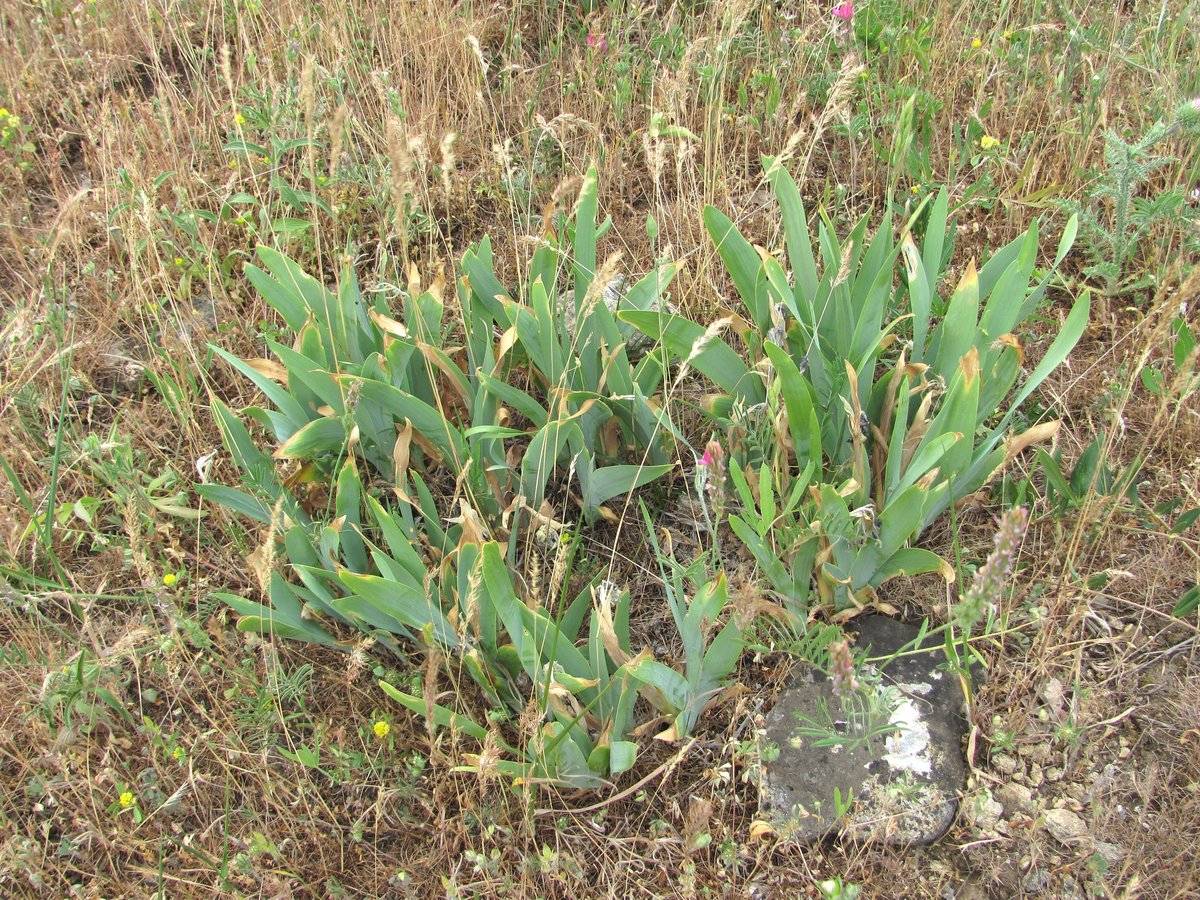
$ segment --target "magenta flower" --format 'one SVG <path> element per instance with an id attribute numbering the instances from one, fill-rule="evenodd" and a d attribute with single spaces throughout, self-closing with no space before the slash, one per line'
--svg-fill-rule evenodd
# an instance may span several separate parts
<path id="1" fill-rule="evenodd" d="M 1007 511 L 1001 516 L 998 529 L 993 539 L 993 550 L 985 562 L 975 573 L 971 584 L 966 588 L 955 610 L 955 617 L 959 626 L 966 631 L 990 609 L 995 609 L 1003 597 L 1014 575 L 1016 556 L 1028 524 L 1028 508 L 1017 507 Z"/>
<path id="2" fill-rule="evenodd" d="M 600 52 L 605 52 L 607 48 L 606 40 L 603 34 L 597 34 L 589 32 L 586 37 L 585 42 L 587 46 Z"/>
<path id="3" fill-rule="evenodd" d="M 724 505 L 727 474 L 725 450 L 718 441 L 712 440 L 707 443 L 703 454 L 698 461 L 697 484 L 713 501 L 718 513 L 718 520 Z"/>
<path id="4" fill-rule="evenodd" d="M 859 684 L 855 676 L 855 668 L 849 644 L 843 639 L 829 643 L 826 648 L 830 658 L 830 671 L 833 693 L 841 699 L 848 699 L 859 689 Z"/>
<path id="5" fill-rule="evenodd" d="M 854 12 L 854 7 L 852 2 L 843 2 L 833 8 L 832 12 L 833 16 L 846 22 L 850 21 Z"/>

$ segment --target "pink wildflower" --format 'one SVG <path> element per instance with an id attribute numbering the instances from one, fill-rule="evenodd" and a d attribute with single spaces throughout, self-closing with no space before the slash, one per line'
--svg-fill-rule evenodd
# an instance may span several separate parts
<path id="1" fill-rule="evenodd" d="M 585 39 L 586 46 L 604 53 L 607 49 L 606 39 L 603 34 L 597 34 L 589 32 Z"/>
<path id="2" fill-rule="evenodd" d="M 841 699 L 848 699 L 858 690 L 859 684 L 855 676 L 855 669 L 849 644 L 845 639 L 831 642 L 827 647 L 830 661 L 832 688 L 835 695 Z"/>
<path id="3" fill-rule="evenodd" d="M 854 7 L 852 2 L 843 2 L 833 8 L 832 12 L 833 16 L 846 22 L 850 21 L 854 12 Z"/>
<path id="4" fill-rule="evenodd" d="M 999 527 L 993 539 L 993 550 L 983 565 L 976 571 L 972 582 L 964 592 L 955 611 L 955 617 L 959 626 L 967 630 L 988 610 L 997 606 L 1010 582 L 1015 570 L 1016 555 L 1028 523 L 1028 510 L 1023 506 L 1006 511 L 1000 519 Z"/>
<path id="5" fill-rule="evenodd" d="M 699 484 L 712 500 L 719 513 L 724 507 L 727 472 L 725 450 L 717 440 L 712 440 L 707 443 L 703 454 L 698 462 L 700 469 L 698 474 Z"/>

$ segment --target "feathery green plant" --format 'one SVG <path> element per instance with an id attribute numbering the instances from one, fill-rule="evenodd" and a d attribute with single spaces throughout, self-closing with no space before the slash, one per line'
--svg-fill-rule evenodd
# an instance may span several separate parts
<path id="1" fill-rule="evenodd" d="M 1164 191 L 1152 197 L 1137 197 L 1139 189 L 1157 169 L 1176 161 L 1175 157 L 1154 153 L 1154 147 L 1179 133 L 1200 134 L 1200 97 L 1181 105 L 1170 119 L 1159 119 L 1134 141 L 1126 141 L 1114 130 L 1104 131 L 1104 169 L 1088 191 L 1087 202 L 1060 201 L 1058 205 L 1078 217 L 1083 248 L 1092 261 L 1084 274 L 1100 280 L 1105 294 L 1112 296 L 1140 288 L 1149 283 L 1148 276 L 1133 280 L 1124 277 L 1129 264 L 1143 238 L 1157 225 L 1175 219 L 1181 223 L 1191 218 L 1183 192 L 1172 190 Z"/>

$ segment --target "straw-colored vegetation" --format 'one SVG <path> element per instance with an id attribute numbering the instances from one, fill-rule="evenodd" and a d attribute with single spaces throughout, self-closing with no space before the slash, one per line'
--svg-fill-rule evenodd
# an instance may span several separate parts
<path id="1" fill-rule="evenodd" d="M 1190 896 L 1200 881 L 1200 649 L 1197 644 L 1200 479 L 1196 344 L 1200 238 L 1198 3 L 912 2 L 568 3 L 6 0 L 0 6 L 0 505 L 0 895 L 51 897 L 773 897 Z M 936 846 L 906 851 L 838 842 L 800 847 L 758 821 L 762 715 L 804 659 L 867 691 L 871 674 L 840 640 L 843 622 L 873 608 L 942 629 L 960 674 L 972 654 L 988 671 L 969 686 L 971 772 L 956 825 Z M 1029 525 L 1013 566 L 987 559 L 1002 512 L 1024 506 Z M 636 302 L 610 313 L 605 289 L 620 275 Z M 853 297 L 861 329 L 822 316 Z M 1003 520 L 1009 547 L 1024 511 Z"/>

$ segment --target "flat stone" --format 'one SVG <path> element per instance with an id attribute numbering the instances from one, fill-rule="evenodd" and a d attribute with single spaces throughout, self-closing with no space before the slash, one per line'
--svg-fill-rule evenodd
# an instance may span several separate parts
<path id="1" fill-rule="evenodd" d="M 605 305 L 614 316 L 621 310 L 634 308 L 624 302 L 633 283 L 623 275 L 616 275 L 605 287 L 602 293 L 602 298 Z M 625 323 L 619 322 L 618 327 L 625 342 L 627 355 L 631 360 L 639 358 L 654 344 L 653 339 Z M 569 289 L 560 294 L 558 300 L 558 311 L 563 320 L 564 330 L 568 333 L 575 333 L 577 312 L 574 289 Z M 650 310 L 676 313 L 675 307 L 660 296 L 650 306 Z"/>
<path id="2" fill-rule="evenodd" d="M 1050 874 L 1044 867 L 1034 867 L 1022 880 L 1022 886 L 1025 892 L 1033 894 L 1041 894 L 1049 887 L 1051 879 Z"/>
<path id="3" fill-rule="evenodd" d="M 1118 863 L 1127 855 L 1127 851 L 1120 845 L 1113 843 L 1101 841 L 1095 841 L 1095 849 L 1102 857 L 1107 862 L 1111 865 Z"/>
<path id="4" fill-rule="evenodd" d="M 995 798 L 1003 807 L 1005 816 L 1011 819 L 1018 815 L 1032 816 L 1035 810 L 1032 791 L 1026 786 L 1014 782 L 1002 785 L 994 791 Z"/>
<path id="5" fill-rule="evenodd" d="M 1009 776 L 1013 775 L 1017 768 L 1017 760 L 1010 756 L 1005 754 L 993 754 L 990 759 L 991 764 L 993 768 L 1002 773 Z"/>
<path id="6" fill-rule="evenodd" d="M 1024 746 L 1019 749 L 1019 753 L 1023 757 L 1041 765 L 1045 765 L 1050 762 L 1052 753 L 1051 748 L 1048 742 Z"/>
<path id="7" fill-rule="evenodd" d="M 1067 809 L 1058 808 L 1046 810 L 1042 815 L 1042 823 L 1047 831 L 1059 842 L 1069 846 L 1086 842 L 1089 837 L 1089 831 L 1085 822 L 1075 813 Z"/>
<path id="8" fill-rule="evenodd" d="M 1000 821 L 1004 813 L 1004 807 L 986 791 L 967 798 L 964 804 L 964 812 L 969 823 L 980 831 L 989 834 L 995 833 L 1001 826 L 1007 827 Z"/>
<path id="9" fill-rule="evenodd" d="M 762 817 L 782 835 L 798 841 L 815 841 L 837 831 L 855 840 L 880 841 L 895 845 L 929 844 L 938 839 L 953 822 L 967 771 L 961 743 L 966 731 L 962 688 L 956 676 L 936 668 L 945 661 L 942 642 L 931 638 L 918 653 L 909 653 L 890 662 L 883 672 L 882 685 L 895 687 L 900 698 L 880 736 L 832 746 L 818 746 L 815 737 L 800 733 L 808 720 L 821 721 L 823 708 L 834 714 L 834 720 L 844 732 L 840 705 L 825 674 L 806 666 L 767 716 L 767 739 L 779 746 L 779 757 L 765 767 L 760 803 Z M 888 656 L 918 637 L 918 629 L 877 614 L 858 620 L 857 648 L 871 647 L 871 657 Z M 840 820 L 836 814 L 835 789 L 848 810 Z"/>

